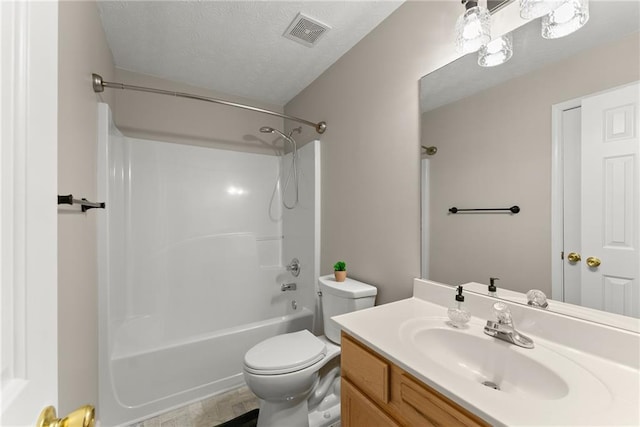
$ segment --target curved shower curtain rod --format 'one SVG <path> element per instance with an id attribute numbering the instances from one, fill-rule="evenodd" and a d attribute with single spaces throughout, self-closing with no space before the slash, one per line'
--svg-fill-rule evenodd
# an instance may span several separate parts
<path id="1" fill-rule="evenodd" d="M 326 122 L 323 121 L 316 123 L 307 120 L 273 111 L 247 105 L 232 102 L 220 99 L 180 92 L 171 91 L 153 88 L 104 81 L 100 75 L 93 73 L 92 78 L 93 90 L 97 93 L 103 92 L 105 88 L 112 88 L 145 92 L 168 95 L 185 98 L 209 102 L 245 109 L 261 113 L 268 114 L 295 121 L 315 128 L 316 132 L 320 134 L 324 133 L 327 127 Z"/>

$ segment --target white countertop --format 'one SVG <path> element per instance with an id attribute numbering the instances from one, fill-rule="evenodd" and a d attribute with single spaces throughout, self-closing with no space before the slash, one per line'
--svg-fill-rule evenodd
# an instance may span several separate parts
<path id="1" fill-rule="evenodd" d="M 539 335 L 525 332 L 535 343 L 535 349 L 525 349 L 509 344 L 514 352 L 518 352 L 541 363 L 567 381 L 569 391 L 565 396 L 553 398 L 534 398 L 504 391 L 496 391 L 457 374 L 454 361 L 441 360 L 435 361 L 430 358 L 426 347 L 420 348 L 413 343 L 410 336 L 416 325 L 430 325 L 437 328 L 451 328 L 447 324 L 446 306 L 414 297 L 408 299 L 340 316 L 333 318 L 345 331 L 436 390 L 494 425 L 573 425 L 577 426 L 598 425 L 640 425 L 640 373 L 637 367 L 571 347 L 563 345 Z M 482 333 L 487 313 L 475 313 L 483 310 L 473 303 L 470 310 L 473 316 L 468 329 L 457 331 L 487 340 L 497 340 Z M 632 345 L 637 345 L 637 337 L 628 334 Z M 599 337 L 606 331 L 594 330 L 594 336 Z M 579 329 L 584 336 L 585 324 L 580 324 Z M 532 317 L 547 315 L 533 312 Z M 482 298 L 468 295 L 466 299 Z M 608 342 L 599 342 L 600 346 L 606 346 Z M 587 327 L 604 328 L 594 324 Z M 611 342 L 620 342 L 619 336 Z"/>

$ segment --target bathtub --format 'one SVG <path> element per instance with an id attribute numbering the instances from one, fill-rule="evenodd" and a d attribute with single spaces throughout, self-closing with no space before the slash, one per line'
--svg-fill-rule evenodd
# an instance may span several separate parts
<path id="1" fill-rule="evenodd" d="M 109 362 L 112 386 L 110 399 L 104 399 L 112 406 L 101 408 L 104 416 L 100 417 L 102 426 L 124 425 L 138 421 L 244 384 L 242 373 L 243 357 L 247 350 L 259 342 L 274 335 L 312 328 L 313 312 L 306 308 L 301 308 L 294 313 L 191 338 L 187 340 L 156 348 L 151 347 L 129 351 L 117 346 Z M 135 320 L 131 325 L 123 325 L 116 336 L 121 337 L 135 330 L 141 329 Z"/>
<path id="2" fill-rule="evenodd" d="M 279 157 L 131 138 L 122 135 L 113 124 L 108 106 L 101 104 L 99 109 L 98 168 L 98 197 L 106 202 L 106 209 L 97 217 L 98 245 L 99 350 L 97 417 L 102 427 L 128 425 L 245 384 L 241 366 L 245 352 L 259 342 L 274 335 L 306 329 L 319 334 L 314 324 L 314 313 L 318 313 L 317 284 L 319 269 L 319 146 L 317 140 L 298 150 L 302 177 L 299 209 L 283 212 L 279 192 L 274 191 L 282 162 Z M 286 272 L 285 265 L 295 256 L 303 266 L 297 278 Z M 297 282 L 297 290 L 281 292 L 281 284 Z"/>

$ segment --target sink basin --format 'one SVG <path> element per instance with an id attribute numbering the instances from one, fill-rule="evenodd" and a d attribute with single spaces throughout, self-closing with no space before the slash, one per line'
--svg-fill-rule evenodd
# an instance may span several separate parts
<path id="1" fill-rule="evenodd" d="M 572 392 L 582 393 L 584 387 L 588 387 L 590 393 L 606 400 L 610 397 L 605 386 L 588 371 L 568 359 L 549 349 L 537 344 L 534 349 L 524 349 L 484 334 L 481 324 L 471 324 L 465 329 L 456 329 L 446 325 L 445 319 L 414 319 L 402 325 L 400 332 L 402 341 L 418 351 L 421 355 L 438 368 L 467 381 L 483 393 L 501 393 L 505 397 L 552 401 L 565 398 Z"/>
<path id="2" fill-rule="evenodd" d="M 529 398 L 552 400 L 561 398 L 567 395 L 569 390 L 567 383 L 555 373 L 540 363 L 515 350 L 513 345 L 493 338 L 489 340 L 453 329 L 435 328 L 417 331 L 413 336 L 413 343 L 420 348 L 429 349 L 424 354 L 435 362 L 461 376 L 478 383 L 493 388 L 497 387 L 502 392 L 522 395 Z"/>

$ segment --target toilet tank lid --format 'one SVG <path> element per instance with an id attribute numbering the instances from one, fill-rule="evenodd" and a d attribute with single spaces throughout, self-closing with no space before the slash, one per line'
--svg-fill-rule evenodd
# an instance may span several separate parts
<path id="1" fill-rule="evenodd" d="M 347 277 L 344 282 L 337 282 L 333 274 L 319 277 L 319 285 L 320 289 L 323 293 L 327 293 L 345 298 L 360 298 L 373 296 L 377 296 L 377 288 L 371 285 Z"/>

